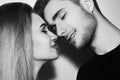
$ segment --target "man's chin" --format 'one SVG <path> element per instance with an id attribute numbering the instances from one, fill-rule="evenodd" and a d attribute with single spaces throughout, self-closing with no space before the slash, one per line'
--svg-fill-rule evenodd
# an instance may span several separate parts
<path id="1" fill-rule="evenodd" d="M 80 43 L 73 42 L 72 44 L 75 48 L 79 50 L 83 48 L 85 45 L 86 47 L 85 42 L 78 42 Z"/>
<path id="2" fill-rule="evenodd" d="M 75 43 L 71 45 L 75 45 L 74 46 L 78 51 L 82 51 L 88 48 L 89 46 L 90 48 L 91 42 L 90 40 L 86 40 L 86 42 L 84 39 L 84 41 L 77 43 L 73 42 Z"/>

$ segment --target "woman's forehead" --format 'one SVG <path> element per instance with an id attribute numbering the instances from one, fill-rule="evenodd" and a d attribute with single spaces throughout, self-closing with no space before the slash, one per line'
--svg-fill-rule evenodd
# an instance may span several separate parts
<path id="1" fill-rule="evenodd" d="M 7 3 L 20 2 L 25 3 L 31 6 L 32 7 L 34 7 L 35 3 L 37 0 L 0 0 L 0 6 Z"/>

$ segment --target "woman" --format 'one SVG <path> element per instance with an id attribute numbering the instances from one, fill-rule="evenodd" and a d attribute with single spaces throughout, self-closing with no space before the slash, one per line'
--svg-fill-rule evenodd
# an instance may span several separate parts
<path id="1" fill-rule="evenodd" d="M 56 37 L 56 36 L 51 33 L 46 29 L 46 25 L 44 21 L 43 21 L 41 17 L 34 13 L 32 13 L 32 10 L 30 6 L 26 4 L 22 3 L 9 3 L 1 6 L 0 7 L 0 80 L 35 80 L 38 72 L 40 68 L 46 61 L 55 59 L 58 57 L 56 51 L 55 47 L 55 43 L 53 42 Z M 49 35 L 46 34 L 49 33 Z"/>

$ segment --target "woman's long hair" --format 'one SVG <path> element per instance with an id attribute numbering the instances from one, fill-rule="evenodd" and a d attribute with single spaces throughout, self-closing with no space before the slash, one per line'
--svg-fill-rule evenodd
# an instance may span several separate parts
<path id="1" fill-rule="evenodd" d="M 32 53 L 32 45 L 31 28 L 31 10 L 32 10 L 30 6 L 26 4 L 22 3 L 7 3 L 9 4 L 5 4 L 1 6 L 0 7 L 0 80 L 32 80 L 33 78 L 33 70 Z"/>

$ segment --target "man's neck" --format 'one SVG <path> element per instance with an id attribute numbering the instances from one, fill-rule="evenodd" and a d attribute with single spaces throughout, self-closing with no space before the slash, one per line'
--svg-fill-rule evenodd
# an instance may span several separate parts
<path id="1" fill-rule="evenodd" d="M 120 30 L 114 25 L 102 16 L 97 12 L 94 12 L 95 15 L 97 19 L 98 24 L 95 35 L 95 38 L 92 44 L 93 48 L 94 46 L 95 51 L 98 55 L 102 55 L 112 50 L 117 47 L 120 43 Z"/>

